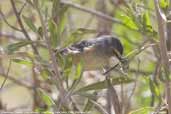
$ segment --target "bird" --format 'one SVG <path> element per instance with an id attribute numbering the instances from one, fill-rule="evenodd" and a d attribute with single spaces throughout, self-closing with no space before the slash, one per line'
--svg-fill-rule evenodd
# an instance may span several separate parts
<path id="1" fill-rule="evenodd" d="M 73 44 L 65 48 L 59 50 L 58 53 L 59 53 L 63 56 L 71 56 L 73 64 L 77 64 L 81 62 L 83 63 L 83 66 L 84 70 L 96 70 L 109 66 L 110 62 L 109 59 L 112 57 L 114 57 L 121 62 L 125 61 L 124 60 L 122 56 L 123 54 L 124 49 L 122 44 L 120 40 L 118 38 L 111 35 L 103 35 L 96 38 L 92 38 L 84 40 L 81 41 Z"/>

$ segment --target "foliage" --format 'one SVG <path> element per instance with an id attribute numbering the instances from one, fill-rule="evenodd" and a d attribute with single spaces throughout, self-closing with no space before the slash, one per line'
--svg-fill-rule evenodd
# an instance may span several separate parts
<path id="1" fill-rule="evenodd" d="M 117 113 L 116 106 L 121 106 L 122 114 L 145 114 L 160 111 L 161 107 L 166 104 L 162 97 L 165 92 L 167 71 L 163 64 L 160 44 L 161 40 L 160 32 L 157 26 L 160 22 L 156 17 L 156 10 L 154 2 L 151 0 L 130 0 L 130 3 L 126 0 L 119 0 L 116 2 L 113 0 L 105 1 L 97 0 L 92 1 L 76 0 L 67 1 L 57 0 L 25 0 L 21 2 L 20 0 L 5 0 L 0 6 L 0 14 L 2 18 L 0 21 L 0 74 L 2 83 L 9 79 L 9 84 L 8 83 L 1 87 L 2 90 L 9 89 L 8 85 L 18 85 L 20 87 L 26 88 L 30 94 L 32 101 L 25 104 L 32 111 L 44 112 L 48 114 L 52 111 L 73 112 L 91 112 L 95 114 L 105 113 L 110 112 L 104 107 L 107 107 L 109 102 L 108 97 L 111 101 L 111 103 Z M 76 65 L 73 62 L 73 58 L 69 56 L 64 57 L 58 53 L 59 50 L 65 47 L 84 39 L 98 36 L 100 32 L 99 29 L 104 27 L 104 32 L 110 33 L 119 38 L 124 46 L 124 58 L 128 59 L 129 68 L 127 71 L 123 71 L 121 67 L 115 69 L 109 80 L 104 76 L 99 76 L 98 71 L 94 74 L 90 73 L 84 74 L 84 65 L 82 61 Z M 168 0 L 159 0 L 160 9 L 162 14 L 169 19 L 170 4 Z M 95 7 L 101 7 L 97 5 L 100 1 L 102 2 L 102 6 L 107 7 L 100 10 L 95 10 Z M 0 99 L 0 103 L 7 102 L 6 104 L 10 104 L 10 100 L 6 100 Z M 10 111 L 3 103 L 2 110 L 6 111 Z M 8 66 L 8 61 L 12 61 L 13 64 Z M 105 99 L 106 105 L 101 99 Z M 29 79 L 27 84 L 25 79 Z M 2 96 L 6 93 L 2 91 Z M 18 107 L 18 104 L 16 104 L 16 111 Z M 20 105 L 21 110 L 25 110 Z M 166 20 L 165 24 L 170 23 Z M 10 88 L 15 88 L 15 86 L 11 86 Z M 10 9 L 6 9 L 9 5 Z M 20 96 L 20 92 L 16 97 Z M 94 82 L 90 83 L 91 79 Z M 8 99 L 8 96 L 3 99 Z M 120 102 L 117 103 L 117 98 Z M 109 27 L 111 29 L 107 31 Z"/>

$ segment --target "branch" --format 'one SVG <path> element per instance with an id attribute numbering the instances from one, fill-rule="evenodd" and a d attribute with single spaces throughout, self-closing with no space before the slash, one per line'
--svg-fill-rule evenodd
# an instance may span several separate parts
<path id="1" fill-rule="evenodd" d="M 21 30 L 15 27 L 8 22 L 3 12 L 0 10 L 0 14 L 5 23 L 11 28 L 17 31 L 21 32 Z"/>
<path id="2" fill-rule="evenodd" d="M 103 13 L 90 9 L 84 7 L 78 4 L 73 3 L 69 1 L 61 1 L 62 3 L 67 5 L 73 8 L 75 8 L 85 12 L 89 13 L 93 15 L 96 15 L 98 17 L 106 20 L 111 21 L 115 23 L 122 24 L 123 25 L 122 21 L 121 21 L 110 16 L 106 15 Z"/>
<path id="3" fill-rule="evenodd" d="M 49 50 L 50 59 L 52 60 L 52 63 L 54 74 L 52 78 L 55 82 L 56 85 L 60 92 L 60 94 L 61 96 L 59 97 L 64 97 L 65 95 L 64 96 L 65 90 L 63 86 L 62 80 L 60 76 L 60 73 L 59 72 L 57 63 L 55 55 L 53 52 L 51 45 L 50 38 L 48 36 L 48 32 L 46 27 L 45 22 L 43 19 L 43 17 L 40 10 L 38 3 L 35 3 L 39 1 L 37 0 L 38 1 L 34 0 L 35 8 L 37 10 L 40 20 L 40 21 L 42 25 L 44 35 L 48 50 Z"/>
<path id="4" fill-rule="evenodd" d="M 17 79 L 12 76 L 8 75 L 8 78 L 8 79 L 16 84 L 24 87 L 28 89 L 33 89 L 34 87 L 30 85 L 24 83 Z M 6 78 L 7 76 L 6 74 L 0 73 L 0 76 Z"/>
<path id="5" fill-rule="evenodd" d="M 166 93 L 166 98 L 168 105 L 168 113 L 171 114 L 171 92 L 170 94 L 171 90 L 170 86 L 169 73 L 170 75 L 169 66 L 169 60 L 167 52 L 166 41 L 165 39 L 167 38 L 166 33 L 167 32 L 166 29 L 166 23 L 167 21 L 165 16 L 164 13 L 162 13 L 160 9 L 158 0 L 154 0 L 154 3 L 157 17 L 158 25 L 158 30 L 160 42 L 160 50 L 162 63 L 166 74 L 166 78 L 168 78 L 168 81 L 167 79 L 165 85 L 166 91 L 165 89 Z"/>
<path id="6" fill-rule="evenodd" d="M 20 17 L 20 15 L 17 10 L 16 7 L 14 0 L 10 0 L 13 10 L 17 19 L 17 23 L 18 22 L 21 29 L 21 30 L 25 36 L 30 42 L 31 40 L 31 39 L 24 27 L 24 26 Z M 32 47 L 36 55 L 40 58 L 41 58 L 37 49 L 35 45 L 31 44 Z"/>
<path id="7" fill-rule="evenodd" d="M 169 64 L 168 59 L 169 61 L 167 53 L 166 40 L 165 40 L 167 37 L 166 33 L 165 35 L 166 31 L 166 18 L 164 14 L 165 13 L 162 13 L 160 9 L 158 3 L 159 5 L 158 0 L 154 0 L 156 12 L 158 24 L 158 30 L 160 42 L 160 50 L 163 64 L 165 68 L 165 69 L 169 70 L 168 67 L 169 69 Z"/>
<path id="8" fill-rule="evenodd" d="M 27 4 L 27 2 L 25 2 L 22 6 L 18 13 L 20 15 Z"/>
<path id="9" fill-rule="evenodd" d="M 9 76 L 9 73 L 11 66 L 12 61 L 10 59 L 9 64 L 7 71 L 6 76 L 2 84 L 1 83 L 1 87 L 0 89 L 1 91 L 6 82 Z"/>

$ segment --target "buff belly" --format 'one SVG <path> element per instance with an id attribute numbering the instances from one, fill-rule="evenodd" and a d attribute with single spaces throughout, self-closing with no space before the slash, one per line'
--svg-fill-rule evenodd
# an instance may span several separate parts
<path id="1" fill-rule="evenodd" d="M 86 52 L 88 53 L 76 54 L 72 55 L 73 63 L 75 64 L 79 64 L 77 63 L 82 62 L 83 64 L 84 71 L 85 70 L 98 70 L 103 68 L 109 65 L 109 57 L 100 55 L 100 54 L 93 53 L 91 52 Z"/>

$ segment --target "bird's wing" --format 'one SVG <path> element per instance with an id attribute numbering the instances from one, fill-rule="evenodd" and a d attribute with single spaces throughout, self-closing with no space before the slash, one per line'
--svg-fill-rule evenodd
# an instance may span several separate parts
<path id="1" fill-rule="evenodd" d="M 95 45 L 96 45 L 95 42 L 94 42 L 91 40 L 84 40 L 80 42 L 72 45 L 61 50 L 60 52 L 62 55 L 75 54 L 79 54 L 88 52 L 93 50 Z"/>

